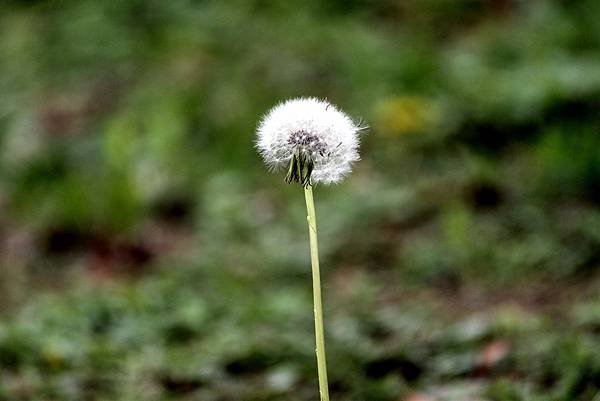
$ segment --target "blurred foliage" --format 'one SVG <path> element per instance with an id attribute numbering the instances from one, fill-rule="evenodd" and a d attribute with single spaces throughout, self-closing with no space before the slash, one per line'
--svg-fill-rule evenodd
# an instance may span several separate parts
<path id="1" fill-rule="evenodd" d="M 317 398 L 305 220 L 302 193 L 266 171 L 253 148 L 254 129 L 261 114 L 278 101 L 293 96 L 323 96 L 369 125 L 355 173 L 342 186 L 316 188 L 324 281 L 332 398 L 338 400 L 424 401 L 600 400 L 600 345 L 600 208 L 600 3 L 596 0 L 419 0 L 197 1 L 6 0 L 0 4 L 0 303 L 0 400 L 305 400 Z"/>

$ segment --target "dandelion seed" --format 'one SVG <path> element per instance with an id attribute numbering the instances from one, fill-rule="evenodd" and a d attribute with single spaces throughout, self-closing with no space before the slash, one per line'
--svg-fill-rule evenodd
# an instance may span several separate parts
<path id="1" fill-rule="evenodd" d="M 273 170 L 280 170 L 288 166 L 288 175 L 285 181 L 304 183 L 308 182 L 329 184 L 338 182 L 350 173 L 353 163 L 359 159 L 358 149 L 359 145 L 358 133 L 366 128 L 356 124 L 344 113 L 328 102 L 313 98 L 299 98 L 286 101 L 276 106 L 264 116 L 258 126 L 256 146 L 267 165 Z"/>

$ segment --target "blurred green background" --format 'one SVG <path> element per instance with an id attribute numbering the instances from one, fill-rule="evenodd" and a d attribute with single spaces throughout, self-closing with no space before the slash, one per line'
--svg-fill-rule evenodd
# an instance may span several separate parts
<path id="1" fill-rule="evenodd" d="M 321 245 L 331 399 L 342 401 L 600 401 L 600 2 L 596 0 L 327 0 L 286 1 L 244 0 L 120 0 L 2 0 L 0 8 L 0 401 L 115 400 L 317 400 L 317 391 L 307 233 L 302 190 L 266 170 L 252 145 L 259 117 L 279 101 L 296 95 L 325 97 L 371 127 L 362 138 L 362 161 L 340 186 L 315 188 Z"/>

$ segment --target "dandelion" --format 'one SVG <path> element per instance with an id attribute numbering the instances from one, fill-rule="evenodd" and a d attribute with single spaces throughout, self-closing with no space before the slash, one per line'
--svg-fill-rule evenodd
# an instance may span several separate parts
<path id="1" fill-rule="evenodd" d="M 268 166 L 273 170 L 279 170 L 288 167 L 286 182 L 298 182 L 306 187 L 310 183 L 321 183 L 326 184 L 337 183 L 350 173 L 353 162 L 359 160 L 358 147 L 358 134 L 363 128 L 356 124 L 345 114 L 328 102 L 313 98 L 300 98 L 286 101 L 273 108 L 262 120 L 259 125 L 256 146 Z"/>
<path id="2" fill-rule="evenodd" d="M 304 189 L 307 211 L 312 271 L 317 363 L 321 401 L 329 401 L 327 378 L 321 293 L 319 260 L 318 255 L 317 226 L 312 187 L 316 183 L 330 184 L 339 182 L 350 173 L 352 164 L 359 159 L 358 148 L 359 144 L 358 133 L 364 129 L 360 124 L 356 124 L 344 113 L 328 102 L 313 98 L 298 98 L 283 102 L 267 113 L 258 126 L 256 147 L 270 169 L 277 171 L 287 167 L 286 183 L 299 183 Z"/>

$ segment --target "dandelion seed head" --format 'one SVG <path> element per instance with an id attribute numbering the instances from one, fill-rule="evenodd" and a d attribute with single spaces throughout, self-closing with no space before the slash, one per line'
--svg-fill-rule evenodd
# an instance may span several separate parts
<path id="1" fill-rule="evenodd" d="M 309 165 L 306 178 L 307 182 L 328 184 L 338 182 L 350 173 L 352 164 L 360 158 L 358 152 L 359 142 L 358 133 L 365 128 L 356 124 L 344 113 L 328 102 L 314 98 L 297 98 L 285 101 L 274 107 L 263 117 L 258 126 L 257 133 L 256 147 L 267 165 L 273 170 L 280 170 L 291 165 L 295 158 Z"/>

